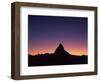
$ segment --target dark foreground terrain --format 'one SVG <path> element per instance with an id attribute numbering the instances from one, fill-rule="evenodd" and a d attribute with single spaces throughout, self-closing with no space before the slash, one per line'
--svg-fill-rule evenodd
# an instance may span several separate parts
<path id="1" fill-rule="evenodd" d="M 65 65 L 80 64 L 87 64 L 88 62 L 88 56 L 84 55 L 80 56 L 76 56 L 71 54 L 64 50 L 64 48 L 62 44 L 58 44 L 60 45 L 56 48 L 55 52 L 50 54 L 51 53 L 40 54 L 36 54 L 38 55 L 33 56 L 30 54 L 28 54 L 28 66 L 40 66 L 55 65 Z"/>

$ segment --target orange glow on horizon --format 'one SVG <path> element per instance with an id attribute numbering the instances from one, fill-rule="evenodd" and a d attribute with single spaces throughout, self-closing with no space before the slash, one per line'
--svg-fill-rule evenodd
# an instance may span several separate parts
<path id="1" fill-rule="evenodd" d="M 79 56 L 84 55 L 88 55 L 87 50 L 86 48 L 81 49 L 75 48 L 71 48 L 73 49 L 69 49 L 67 50 L 70 54 Z"/>
<path id="2" fill-rule="evenodd" d="M 66 51 L 73 55 L 81 56 L 82 55 L 89 55 L 87 53 L 87 49 L 85 48 L 69 48 L 65 49 Z M 54 53 L 55 49 L 56 48 L 50 48 L 52 49 L 49 48 L 47 49 L 34 49 L 36 50 L 32 49 L 29 49 L 28 53 L 32 55 L 42 54 L 49 53 Z"/>
<path id="3" fill-rule="evenodd" d="M 34 49 L 36 50 L 32 49 L 29 49 L 29 54 L 33 55 L 42 54 L 49 53 L 53 53 L 54 51 L 53 50 L 55 49 Z"/>

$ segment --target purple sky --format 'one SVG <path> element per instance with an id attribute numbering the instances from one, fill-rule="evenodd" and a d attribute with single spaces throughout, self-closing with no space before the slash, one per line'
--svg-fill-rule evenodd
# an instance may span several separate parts
<path id="1" fill-rule="evenodd" d="M 87 30 L 88 32 L 87 27 L 87 18 L 81 17 L 68 17 L 52 16 L 43 16 L 33 15 L 29 15 L 28 18 L 28 39 L 29 53 L 33 54 L 45 52 L 44 53 L 47 51 L 48 52 L 53 52 L 53 50 L 60 44 L 58 43 L 62 43 L 66 51 L 69 51 L 70 53 L 79 55 L 80 54 L 87 54 Z"/>

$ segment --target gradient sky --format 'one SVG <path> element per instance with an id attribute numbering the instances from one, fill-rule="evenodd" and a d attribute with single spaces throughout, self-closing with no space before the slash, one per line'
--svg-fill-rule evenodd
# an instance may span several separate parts
<path id="1" fill-rule="evenodd" d="M 87 26 L 88 19 L 83 17 L 69 17 L 53 16 L 44 16 L 32 15 L 28 15 L 28 46 L 29 50 L 28 48 L 28 53 L 33 55 L 47 53 L 53 53 L 59 44 L 62 43 L 62 46 L 63 44 L 65 50 L 74 55 L 83 55 L 83 54 L 87 55 Z"/>

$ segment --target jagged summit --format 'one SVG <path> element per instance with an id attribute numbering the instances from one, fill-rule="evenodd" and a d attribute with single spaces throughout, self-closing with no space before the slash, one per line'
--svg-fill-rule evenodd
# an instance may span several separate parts
<path id="1" fill-rule="evenodd" d="M 64 48 L 62 44 L 60 43 L 58 47 L 58 48 L 62 48 L 60 49 L 64 50 Z"/>
<path id="2" fill-rule="evenodd" d="M 58 47 L 56 48 L 55 52 L 62 51 L 64 51 L 64 48 L 62 44 L 60 43 Z"/>
<path id="3" fill-rule="evenodd" d="M 56 47 L 55 54 L 59 55 L 57 54 L 69 54 L 66 50 L 65 52 L 63 45 L 62 46 L 61 42 L 57 48 Z"/>

